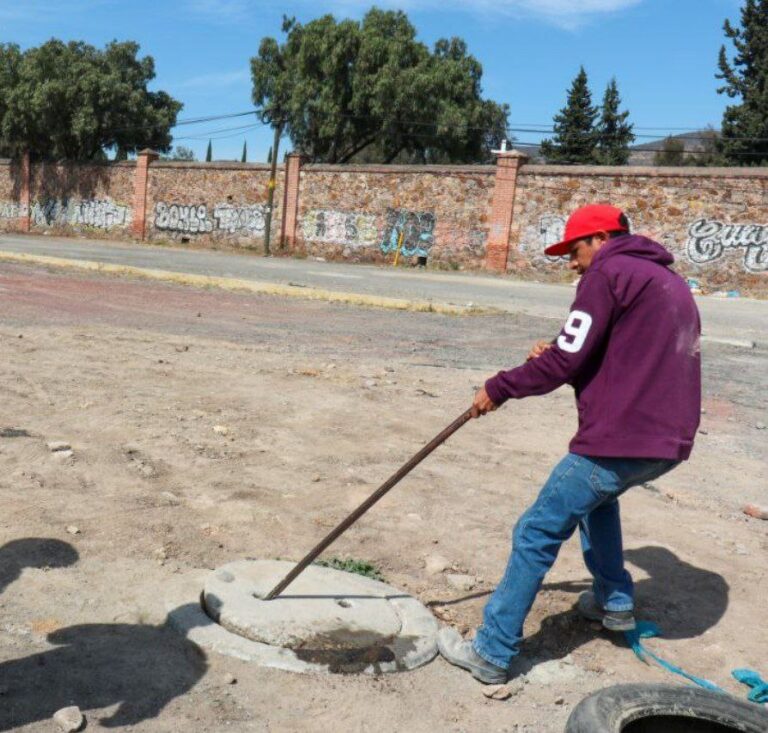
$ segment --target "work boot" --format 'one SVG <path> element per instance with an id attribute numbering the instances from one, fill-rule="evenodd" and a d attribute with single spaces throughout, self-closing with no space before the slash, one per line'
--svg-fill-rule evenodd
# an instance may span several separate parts
<path id="1" fill-rule="evenodd" d="M 611 631 L 630 631 L 635 629 L 636 625 L 635 619 L 632 611 L 608 611 L 602 608 L 597 602 L 594 593 L 590 591 L 585 591 L 579 597 L 577 606 L 579 612 L 584 618 L 595 621 L 601 622 L 604 628 Z"/>
<path id="2" fill-rule="evenodd" d="M 485 684 L 505 684 L 508 678 L 507 670 L 490 663 L 480 656 L 474 649 L 470 641 L 463 640 L 460 634 L 454 628 L 442 628 L 438 635 L 438 648 L 441 654 L 449 663 L 462 668 L 470 672 L 474 678 Z"/>

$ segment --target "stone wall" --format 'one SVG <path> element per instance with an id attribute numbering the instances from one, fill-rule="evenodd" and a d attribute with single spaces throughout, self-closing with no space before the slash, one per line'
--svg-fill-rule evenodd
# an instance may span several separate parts
<path id="1" fill-rule="evenodd" d="M 20 193 L 21 181 L 18 163 L 5 159 L 0 159 L 0 232 L 7 231 L 17 231 L 19 227 L 19 220 L 23 214 L 23 208 L 20 202 Z"/>
<path id="2" fill-rule="evenodd" d="M 146 238 L 151 241 L 169 241 L 227 248 L 263 249 L 270 169 L 269 165 L 241 163 L 191 163 L 156 161 L 150 165 L 147 186 L 147 207 Z M 279 242 L 284 176 L 280 166 L 277 178 L 271 232 L 272 245 L 275 250 Z"/>
<path id="3" fill-rule="evenodd" d="M 428 263 L 451 268 L 483 266 L 488 230 L 488 217 L 494 182 L 494 166 L 339 166 L 305 165 L 300 175 L 296 240 L 297 246 L 311 256 L 369 262 L 393 261 L 399 248 L 399 261 L 406 263 L 426 258 Z"/>
<path id="4" fill-rule="evenodd" d="M 40 163 L 32 165 L 29 185 L 30 207 L 30 231 L 37 233 L 44 232 L 63 235 L 79 233 L 90 236 L 117 237 L 127 236 L 133 216 L 132 207 L 133 183 L 135 163 L 131 162 L 106 164 L 72 164 Z"/>
<path id="5" fill-rule="evenodd" d="M 498 166 L 352 166 L 302 165 L 300 155 L 288 155 L 288 165 L 278 167 L 271 235 L 273 253 L 360 262 L 415 263 L 454 269 L 490 269 L 536 280 L 571 280 L 564 262 L 544 257 L 544 246 L 560 238 L 569 212 L 586 203 L 609 202 L 626 210 L 634 231 L 656 238 L 675 254 L 679 273 L 698 282 L 705 291 L 739 290 L 746 294 L 768 295 L 768 168 L 727 169 L 547 166 L 527 164 L 523 154 L 510 150 L 499 154 Z M 0 231 L 31 231 L 169 242 L 183 245 L 263 251 L 270 168 L 264 164 L 176 162 L 158 161 L 152 151 L 143 151 L 136 162 L 93 164 L 34 164 L 0 160 Z"/>
<path id="6" fill-rule="evenodd" d="M 622 208 L 630 218 L 633 231 L 648 235 L 665 245 L 676 256 L 676 268 L 684 276 L 695 279 L 708 290 L 733 289 L 759 293 L 768 291 L 768 169 L 612 168 L 525 165 L 520 168 L 510 236 L 509 270 L 528 276 L 549 280 L 569 277 L 563 261 L 543 256 L 544 246 L 560 239 L 568 212 L 587 203 L 606 202 Z"/>

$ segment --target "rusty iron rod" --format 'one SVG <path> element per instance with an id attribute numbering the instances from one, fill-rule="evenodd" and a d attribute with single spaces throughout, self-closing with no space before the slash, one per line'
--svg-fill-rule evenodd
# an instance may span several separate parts
<path id="1" fill-rule="evenodd" d="M 458 418 L 427 444 L 383 484 L 367 499 L 334 529 L 319 543 L 265 596 L 263 600 L 272 600 L 278 596 L 326 549 L 372 507 L 405 476 L 454 433 L 471 419 L 471 410 L 467 410 Z"/>

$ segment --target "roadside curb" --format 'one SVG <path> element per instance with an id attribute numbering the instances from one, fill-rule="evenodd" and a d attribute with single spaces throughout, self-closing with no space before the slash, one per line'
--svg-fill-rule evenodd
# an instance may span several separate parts
<path id="1" fill-rule="evenodd" d="M 77 260 L 39 255 L 32 255 L 0 250 L 0 261 L 13 262 L 21 264 L 36 264 L 65 269 L 73 269 L 113 275 L 126 275 L 164 282 L 199 287 L 213 287 L 230 291 L 241 291 L 257 294 L 299 298 L 307 300 L 318 300 L 349 305 L 383 309 L 456 316 L 497 315 L 505 312 L 496 308 L 470 305 L 463 306 L 446 303 L 437 303 L 426 300 L 416 300 L 321 289 L 294 285 L 283 285 L 265 282 L 179 272 L 86 260 Z"/>

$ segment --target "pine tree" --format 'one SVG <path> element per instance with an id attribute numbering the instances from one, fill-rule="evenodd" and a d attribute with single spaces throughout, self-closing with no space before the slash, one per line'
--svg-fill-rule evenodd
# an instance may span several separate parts
<path id="1" fill-rule="evenodd" d="M 559 163 L 591 164 L 596 161 L 597 134 L 595 128 L 595 123 L 598 113 L 592 102 L 586 71 L 581 67 L 569 90 L 566 105 L 554 119 L 554 137 L 550 140 L 542 141 L 541 152 L 548 162 Z"/>
<path id="2" fill-rule="evenodd" d="M 610 80 L 605 92 L 600 119 L 597 125 L 597 161 L 604 165 L 624 165 L 628 162 L 630 154 L 629 146 L 634 142 L 633 126 L 627 122 L 629 115 L 629 111 L 619 112 L 621 101 L 615 78 Z"/>
<path id="3" fill-rule="evenodd" d="M 210 139 L 207 147 L 206 158 L 205 157 L 206 162 L 211 162 L 212 160 L 212 143 Z"/>
<path id="4" fill-rule="evenodd" d="M 654 165 L 661 166 L 683 166 L 688 164 L 685 153 L 685 145 L 681 139 L 668 136 L 664 141 L 662 149 L 657 151 L 654 156 Z"/>
<path id="5" fill-rule="evenodd" d="M 244 141 L 242 153 L 241 158 L 241 162 L 243 163 L 247 162 L 247 141 Z"/>
<path id="6" fill-rule="evenodd" d="M 729 163 L 740 165 L 761 165 L 768 162 L 768 62 L 768 0 L 747 0 L 741 10 L 741 28 L 734 28 L 727 19 L 723 27 L 725 34 L 733 43 L 735 50 L 733 60 L 729 61 L 725 46 L 721 47 L 718 64 L 720 72 L 715 77 L 724 81 L 724 85 L 716 91 L 733 99 L 740 98 L 740 103 L 728 106 L 724 113 L 721 128 L 720 151 Z"/>

